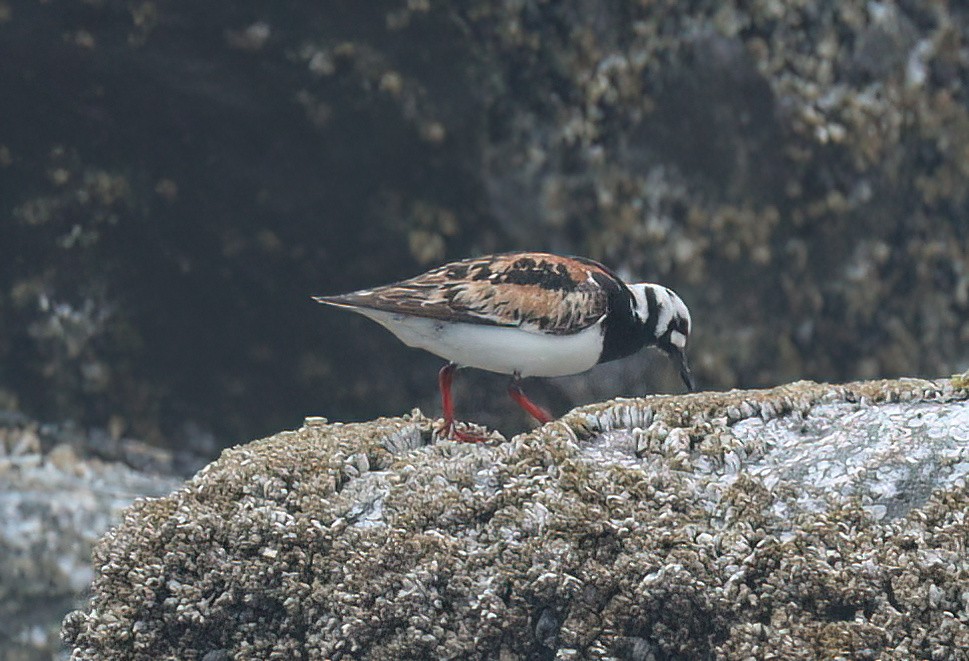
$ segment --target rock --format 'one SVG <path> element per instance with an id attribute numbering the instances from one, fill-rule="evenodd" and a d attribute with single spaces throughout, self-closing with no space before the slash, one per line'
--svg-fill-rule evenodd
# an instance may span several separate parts
<path id="1" fill-rule="evenodd" d="M 969 645 L 969 573 L 967 564 L 969 488 L 969 391 L 948 381 L 898 380 L 830 386 L 803 381 L 774 389 L 619 400 L 579 408 L 533 432 L 494 445 L 432 441 L 433 422 L 420 414 L 353 424 L 319 422 L 231 449 L 168 497 L 138 501 L 96 547 L 92 601 L 65 619 L 63 632 L 74 659 L 238 658 L 383 659 L 435 658 L 510 659 L 561 658 L 954 658 Z"/>
<path id="2" fill-rule="evenodd" d="M 141 472 L 121 463 L 109 462 L 78 455 L 84 444 L 69 442 L 67 433 L 61 433 L 53 445 L 49 434 L 37 425 L 24 419 L 0 422 L 0 659 L 49 659 L 61 646 L 58 633 L 64 614 L 80 605 L 86 596 L 93 574 L 90 562 L 93 543 L 112 525 L 118 522 L 120 512 L 139 496 L 165 494 L 177 487 L 181 480 L 174 477 Z"/>

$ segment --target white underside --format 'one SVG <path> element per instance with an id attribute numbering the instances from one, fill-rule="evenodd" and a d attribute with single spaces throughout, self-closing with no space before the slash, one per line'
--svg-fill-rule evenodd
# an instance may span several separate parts
<path id="1" fill-rule="evenodd" d="M 601 353 L 603 339 L 601 321 L 580 332 L 570 335 L 547 335 L 514 328 L 468 323 L 447 323 L 434 319 L 409 316 L 362 308 L 352 308 L 357 312 L 378 322 L 409 346 L 425 350 L 463 367 L 471 367 L 503 374 L 518 373 L 522 376 L 556 377 L 584 372 L 596 364 Z"/>

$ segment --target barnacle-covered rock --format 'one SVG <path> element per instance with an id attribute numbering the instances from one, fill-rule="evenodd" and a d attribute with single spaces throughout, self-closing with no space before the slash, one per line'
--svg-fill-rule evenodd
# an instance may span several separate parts
<path id="1" fill-rule="evenodd" d="M 833 386 L 802 382 L 770 390 L 620 400 L 579 408 L 531 433 L 501 443 L 469 444 L 433 440 L 434 423 L 420 414 L 353 425 L 310 420 L 302 428 L 231 449 L 169 497 L 139 501 L 97 548 L 93 602 L 65 619 L 64 634 L 74 659 L 353 658 L 751 658 L 954 658 L 969 645 L 969 520 L 969 391 L 954 381 L 899 380 Z"/>

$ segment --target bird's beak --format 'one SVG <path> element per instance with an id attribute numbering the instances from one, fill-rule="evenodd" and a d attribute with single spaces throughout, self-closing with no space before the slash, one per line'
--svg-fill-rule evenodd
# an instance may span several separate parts
<path id="1" fill-rule="evenodd" d="M 694 378 L 690 369 L 685 351 L 672 345 L 667 351 L 668 355 L 678 366 L 680 375 L 684 383 L 690 392 L 694 392 L 696 389 Z"/>

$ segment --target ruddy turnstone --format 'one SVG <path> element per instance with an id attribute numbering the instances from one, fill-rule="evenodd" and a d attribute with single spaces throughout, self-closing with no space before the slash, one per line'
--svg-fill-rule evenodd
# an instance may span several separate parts
<path id="1" fill-rule="evenodd" d="M 663 286 L 649 283 L 627 284 L 605 266 L 591 259 L 533 252 L 520 252 L 467 259 L 447 264 L 407 280 L 341 295 L 313 297 L 320 303 L 347 308 L 378 322 L 409 346 L 424 349 L 449 361 L 438 373 L 446 434 L 457 440 L 472 441 L 481 439 L 456 428 L 451 387 L 454 371 L 459 367 L 471 367 L 512 376 L 508 394 L 529 414 L 543 424 L 553 419 L 550 413 L 523 394 L 520 381 L 527 376 L 552 377 L 582 373 L 597 364 L 628 356 L 647 346 L 657 346 L 677 363 L 681 377 L 691 392 L 695 388 L 685 351 L 691 328 L 690 312 L 677 294 Z"/>

